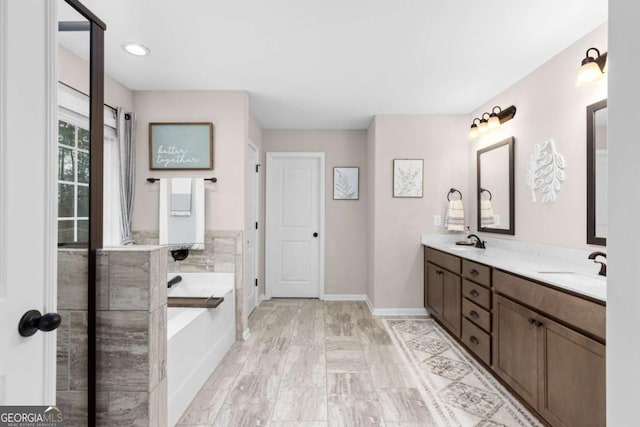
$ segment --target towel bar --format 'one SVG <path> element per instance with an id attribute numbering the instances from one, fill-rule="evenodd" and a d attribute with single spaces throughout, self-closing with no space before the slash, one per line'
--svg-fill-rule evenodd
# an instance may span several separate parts
<path id="1" fill-rule="evenodd" d="M 213 177 L 209 178 L 202 178 L 206 181 L 209 181 L 213 183 L 215 183 L 217 182 L 217 178 Z M 150 183 L 156 183 L 154 182 L 161 180 L 157 178 L 147 178 L 146 181 Z"/>

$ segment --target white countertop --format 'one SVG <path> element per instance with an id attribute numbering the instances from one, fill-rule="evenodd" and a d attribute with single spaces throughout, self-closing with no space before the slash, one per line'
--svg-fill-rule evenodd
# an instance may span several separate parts
<path id="1" fill-rule="evenodd" d="M 589 252 L 529 243 L 483 236 L 483 240 L 487 240 L 486 249 L 477 249 L 472 246 L 458 246 L 454 243 L 467 237 L 462 235 L 433 234 L 423 233 L 421 239 L 422 244 L 453 255 L 493 267 L 545 283 L 602 301 L 606 301 L 606 277 L 597 275 L 600 266 L 587 259 Z"/>

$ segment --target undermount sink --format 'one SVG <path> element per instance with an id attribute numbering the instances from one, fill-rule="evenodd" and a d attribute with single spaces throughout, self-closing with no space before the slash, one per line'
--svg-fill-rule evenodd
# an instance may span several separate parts
<path id="1" fill-rule="evenodd" d="M 459 245 L 461 246 L 453 246 L 449 248 L 449 250 L 454 251 L 462 252 L 471 251 L 475 249 L 477 249 L 473 246 L 465 246 Z"/>
<path id="2" fill-rule="evenodd" d="M 572 284 L 583 286 L 592 286 L 597 287 L 606 285 L 606 277 L 602 276 L 568 271 L 538 271 L 537 273 L 541 276 L 551 281 L 556 281 L 574 285 Z"/>

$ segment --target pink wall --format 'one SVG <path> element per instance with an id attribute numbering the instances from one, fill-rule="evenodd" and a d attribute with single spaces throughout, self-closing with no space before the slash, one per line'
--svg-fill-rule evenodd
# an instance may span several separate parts
<path id="1" fill-rule="evenodd" d="M 368 229 L 372 239 L 369 244 L 373 246 L 373 257 L 369 256 L 369 280 L 374 288 L 369 297 L 377 308 L 423 308 L 423 253 L 420 237 L 422 232 L 441 233 L 442 227 L 433 226 L 433 215 L 443 215 L 447 205 L 447 194 L 451 186 L 461 191 L 465 202 L 471 197 L 468 188 L 468 145 L 466 138 L 468 119 L 466 115 L 430 116 L 411 116 L 377 116 L 369 132 L 374 132 L 374 140 L 369 139 L 368 158 L 373 161 L 373 187 L 370 197 L 374 197 L 373 206 L 369 211 L 375 213 L 370 219 L 374 225 Z M 393 159 L 424 159 L 424 177 L 423 198 L 413 199 L 392 197 Z"/>
<path id="2" fill-rule="evenodd" d="M 575 86 L 577 71 L 588 47 L 596 47 L 601 51 L 607 51 L 607 26 L 603 25 L 580 40 L 515 84 L 483 105 L 471 114 L 466 125 L 467 130 L 473 118 L 497 105 L 504 108 L 514 104 L 518 109 L 514 119 L 508 122 L 499 130 L 469 144 L 469 188 L 476 189 L 476 150 L 511 136 L 515 136 L 515 175 L 516 223 L 514 239 L 581 249 L 590 248 L 586 243 L 586 107 L 607 97 L 607 86 L 606 79 L 581 88 Z M 566 178 L 555 204 L 541 204 L 539 196 L 537 204 L 532 202 L 531 192 L 525 181 L 528 159 L 534 144 L 554 138 L 558 150 L 566 159 Z M 470 197 L 472 217 L 472 230 L 476 229 L 476 200 Z"/>
<path id="3" fill-rule="evenodd" d="M 281 151 L 302 152 L 325 152 L 325 204 L 326 244 L 325 255 L 325 294 L 355 294 L 362 295 L 366 293 L 367 233 L 367 187 L 366 147 L 367 139 L 366 131 L 357 130 L 279 131 L 263 131 L 263 164 L 265 164 L 264 153 Z M 360 166 L 360 199 L 356 201 L 333 201 L 333 170 L 334 166 Z M 264 192 L 264 179 L 262 185 Z"/>
<path id="4" fill-rule="evenodd" d="M 136 91 L 134 95 L 134 110 L 137 114 L 136 143 L 136 194 L 134 203 L 133 222 L 133 230 L 158 230 L 158 186 L 145 182 L 146 178 L 151 177 L 159 178 L 180 176 L 191 177 L 203 177 L 214 176 L 218 178 L 218 183 L 206 185 L 206 217 L 205 228 L 209 230 L 224 230 L 235 231 L 244 230 L 244 210 L 245 154 L 248 132 L 248 94 L 243 91 Z M 201 121 L 214 122 L 214 171 L 149 171 L 148 123 L 164 121 L 190 122 Z"/>

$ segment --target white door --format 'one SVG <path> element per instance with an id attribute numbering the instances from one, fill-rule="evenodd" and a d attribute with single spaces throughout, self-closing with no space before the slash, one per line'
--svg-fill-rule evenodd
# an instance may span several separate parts
<path id="1" fill-rule="evenodd" d="M 324 153 L 268 153 L 266 168 L 267 179 L 266 258 L 266 293 L 271 297 L 321 297 L 323 292 L 324 206 Z"/>
<path id="2" fill-rule="evenodd" d="M 258 297 L 258 231 L 259 227 L 258 202 L 258 179 L 259 175 L 258 170 L 258 148 L 253 143 L 249 143 L 247 153 L 247 181 L 248 185 L 247 204 L 247 223 L 245 229 L 247 232 L 247 272 L 246 276 L 247 304 L 250 313 L 254 310 L 257 305 Z"/>
<path id="3" fill-rule="evenodd" d="M 0 405 L 50 405 L 55 403 L 56 332 L 39 332 L 28 338 L 18 335 L 18 323 L 24 313 L 34 309 L 44 313 L 56 310 L 56 140 L 56 34 L 55 1 L 27 0 L 22 1 L 0 1 Z M 34 22 L 42 22 L 46 25 L 30 25 Z"/>

